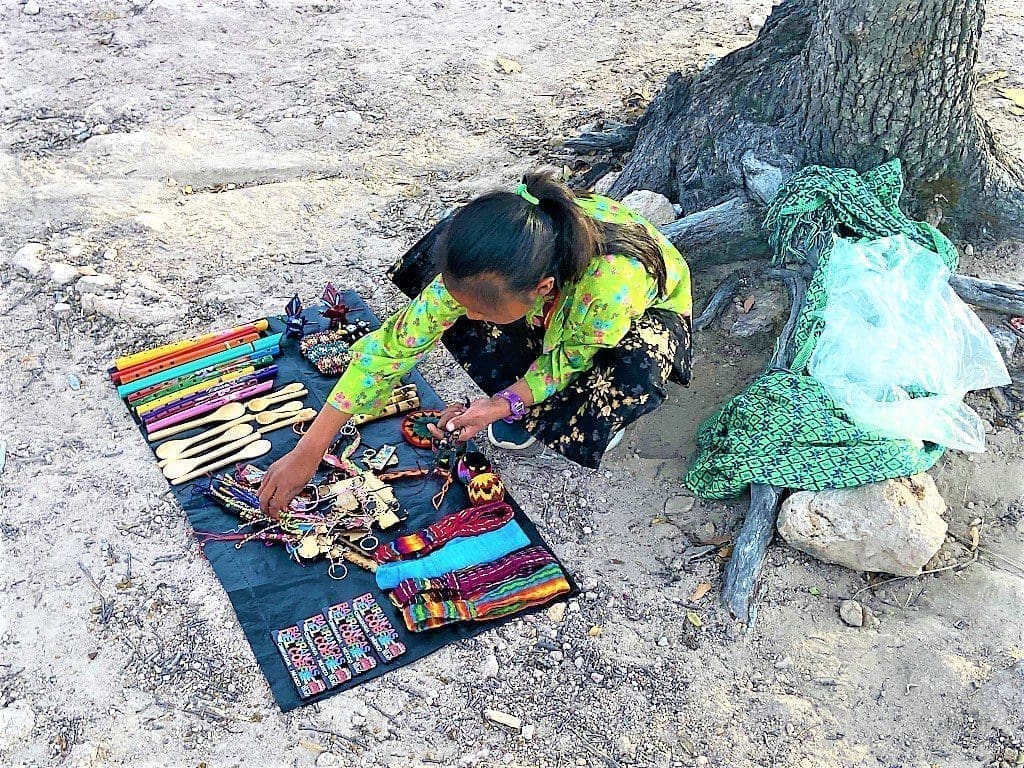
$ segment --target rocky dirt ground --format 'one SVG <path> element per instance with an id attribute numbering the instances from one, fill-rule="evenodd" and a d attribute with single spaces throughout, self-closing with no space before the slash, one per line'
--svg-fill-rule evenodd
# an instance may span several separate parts
<path id="1" fill-rule="evenodd" d="M 698 362 L 694 384 L 635 430 L 599 473 L 541 458 L 500 464 L 506 480 L 585 588 L 566 608 L 513 623 L 324 703 L 284 715 L 276 709 L 223 592 L 192 541 L 190 529 L 102 372 L 116 354 L 280 309 L 293 292 L 314 297 L 328 278 L 354 286 L 382 313 L 399 305 L 382 272 L 446 208 L 558 155 L 558 140 L 601 117 L 620 117 L 676 69 L 691 69 L 751 40 L 770 5 L 720 0 L 527 3 L 516 0 L 213 2 L 4 0 L 2 13 L 0 135 L 0 316 L 0 397 L 5 464 L 0 463 L 0 763 L 12 766 L 524 766 L 1003 766 L 1024 761 L 1024 569 L 1024 460 L 1017 418 L 998 413 L 987 394 L 970 400 L 992 424 L 990 452 L 974 456 L 950 453 L 933 473 L 948 504 L 950 533 L 970 542 L 972 523 L 980 535 L 976 553 L 950 535 L 936 564 L 964 567 L 870 586 L 862 574 L 819 563 L 779 542 L 770 548 L 758 623 L 745 633 L 716 604 L 723 550 L 744 506 L 693 502 L 680 486 L 697 423 L 762 367 L 773 335 L 771 315 L 754 336 L 735 337 L 730 321 L 697 338 Z M 1005 145 L 1024 153 L 1024 129 L 994 87 L 1024 85 L 1024 11 L 1007 0 L 991 2 L 980 71 L 989 75 L 980 100 Z M 976 243 L 965 272 L 1024 281 L 1024 252 L 1019 245 Z M 426 376 L 454 398 L 472 390 L 440 352 L 424 366 Z M 872 610 L 878 625 L 856 629 L 841 622 L 837 605 L 852 596 Z M 695 265 L 697 297 L 705 297 L 724 273 Z M 488 707 L 523 719 L 520 733 L 484 721 Z M 755 281 L 743 287 L 769 309 L 771 288 Z M 38 261 L 8 262 L 31 242 Z M 499 72 L 498 56 L 517 61 L 522 71 Z"/>

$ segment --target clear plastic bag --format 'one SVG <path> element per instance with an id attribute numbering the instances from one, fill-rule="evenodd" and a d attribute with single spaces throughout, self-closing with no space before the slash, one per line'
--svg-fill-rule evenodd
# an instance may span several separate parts
<path id="1" fill-rule="evenodd" d="M 828 298 L 823 313 L 824 327 L 808 365 L 809 373 L 817 379 L 857 425 L 893 437 L 930 442 L 966 451 L 984 451 L 985 430 L 981 418 L 962 401 L 967 391 L 1008 384 L 1011 380 L 996 344 L 981 320 L 948 286 L 949 270 L 939 256 L 901 235 L 871 241 L 853 242 L 837 237 L 823 275 Z"/>

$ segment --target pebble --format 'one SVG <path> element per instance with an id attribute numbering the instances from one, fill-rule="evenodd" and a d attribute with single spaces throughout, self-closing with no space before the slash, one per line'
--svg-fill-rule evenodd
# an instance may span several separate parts
<path id="1" fill-rule="evenodd" d="M 75 291 L 81 295 L 88 294 L 100 294 L 116 288 L 116 281 L 114 277 L 106 274 L 99 274 L 95 275 L 84 275 L 76 282 Z"/>
<path id="2" fill-rule="evenodd" d="M 557 662 L 561 662 L 565 659 L 563 651 L 556 650 L 549 653 L 552 659 Z"/>
<path id="3" fill-rule="evenodd" d="M 695 497 L 684 495 L 673 496 L 666 500 L 663 510 L 665 514 L 669 516 L 686 514 L 692 510 L 695 504 Z"/>
<path id="4" fill-rule="evenodd" d="M 603 682 L 605 678 L 603 674 L 597 672 L 593 672 L 590 676 L 591 680 L 596 684 L 599 684 Z"/>
<path id="5" fill-rule="evenodd" d="M 849 626 L 860 627 L 864 626 L 864 608 L 860 602 L 853 600 L 845 600 L 840 603 L 839 611 L 841 619 Z"/>
<path id="6" fill-rule="evenodd" d="M 627 735 L 623 734 L 618 738 L 617 743 L 620 752 L 624 755 L 632 756 L 636 750 L 636 746 Z"/>
<path id="7" fill-rule="evenodd" d="M 697 766 L 705 766 L 709 765 L 709 759 L 705 756 L 701 755 L 696 758 L 695 762 Z"/>
<path id="8" fill-rule="evenodd" d="M 527 724 L 522 727 L 521 731 L 521 735 L 524 741 L 531 741 L 536 733 L 536 726 L 533 724 Z"/>
<path id="9" fill-rule="evenodd" d="M 61 262 L 54 262 L 49 265 L 49 279 L 52 284 L 59 286 L 67 285 L 73 282 L 79 278 L 80 274 L 77 267 Z"/>
<path id="10" fill-rule="evenodd" d="M 660 636 L 657 641 L 657 646 L 664 648 L 669 647 L 669 639 L 665 636 Z"/>
<path id="11" fill-rule="evenodd" d="M 72 310 L 71 304 L 59 302 L 53 305 L 52 310 L 53 314 L 59 319 L 65 319 L 71 316 Z"/>
<path id="12" fill-rule="evenodd" d="M 551 605 L 547 610 L 547 615 L 552 622 L 558 623 L 563 621 L 567 607 L 565 602 L 561 602 Z"/>
<path id="13" fill-rule="evenodd" d="M 519 733 L 522 728 L 522 723 L 521 719 L 510 714 L 499 710 L 489 709 L 484 709 L 483 714 L 484 718 L 491 722 L 508 728 Z"/>
<path id="14" fill-rule="evenodd" d="M 794 663 L 792 657 L 786 656 L 775 663 L 774 667 L 779 670 L 783 670 L 788 669 L 793 667 Z"/>
<path id="15" fill-rule="evenodd" d="M 39 15 L 41 9 L 38 3 L 33 0 L 28 0 L 22 8 L 22 13 L 29 16 Z"/>
<path id="16" fill-rule="evenodd" d="M 45 267 L 44 262 L 39 258 L 45 250 L 45 245 L 38 243 L 28 243 L 17 250 L 11 259 L 10 263 L 16 272 L 29 277 L 36 277 Z"/>
<path id="17" fill-rule="evenodd" d="M 489 654 L 485 658 L 481 667 L 481 674 L 484 679 L 498 676 L 499 666 L 498 661 L 495 655 Z"/>
<path id="18" fill-rule="evenodd" d="M 577 656 L 574 660 L 574 664 L 578 669 L 582 670 L 584 664 L 584 660 L 582 656 Z"/>

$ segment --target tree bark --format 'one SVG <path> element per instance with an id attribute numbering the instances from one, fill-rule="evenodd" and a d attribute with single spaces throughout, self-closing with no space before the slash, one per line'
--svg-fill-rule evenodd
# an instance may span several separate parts
<path id="1" fill-rule="evenodd" d="M 1021 188 L 1024 177 L 1017 162 L 1007 158 L 974 110 L 975 65 L 984 17 L 984 0 L 783 0 L 774 10 L 755 41 L 693 75 L 672 75 L 639 122 L 634 150 L 610 194 L 620 197 L 635 189 L 652 189 L 677 200 L 690 215 L 742 194 L 762 204 L 763 169 L 774 171 L 779 180 L 800 165 L 817 164 L 866 170 L 896 156 L 902 160 L 908 184 L 903 204 L 910 213 L 951 229 L 967 223 L 1013 232 L 1022 228 Z M 749 256 L 749 242 L 743 244 L 742 253 Z"/>

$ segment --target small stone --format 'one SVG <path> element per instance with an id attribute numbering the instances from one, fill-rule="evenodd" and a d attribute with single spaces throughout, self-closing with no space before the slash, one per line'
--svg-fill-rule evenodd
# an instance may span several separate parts
<path id="1" fill-rule="evenodd" d="M 621 734 L 617 740 L 617 746 L 620 754 L 631 757 L 636 753 L 636 746 L 627 734 Z"/>
<path id="2" fill-rule="evenodd" d="M 591 680 L 596 684 L 599 684 L 603 682 L 605 678 L 603 674 L 597 672 L 593 672 L 590 676 Z"/>
<path id="3" fill-rule="evenodd" d="M 657 646 L 663 648 L 669 647 L 669 639 L 665 636 L 660 636 L 657 641 Z"/>
<path id="4" fill-rule="evenodd" d="M 315 764 L 317 768 L 333 768 L 342 765 L 340 756 L 330 752 L 322 752 L 317 758 Z"/>
<path id="5" fill-rule="evenodd" d="M 564 659 L 564 653 L 559 650 L 555 650 L 550 653 L 550 657 L 556 662 L 562 662 Z"/>
<path id="6" fill-rule="evenodd" d="M 16 272 L 22 275 L 30 277 L 35 277 L 41 273 L 45 267 L 44 262 L 39 258 L 45 250 L 45 245 L 38 243 L 28 243 L 17 250 L 9 262 Z"/>
<path id="7" fill-rule="evenodd" d="M 648 190 L 637 190 L 627 195 L 622 201 L 624 205 L 642 216 L 656 226 L 662 226 L 675 221 L 675 210 L 671 202 L 664 195 Z"/>
<path id="8" fill-rule="evenodd" d="M 484 709 L 483 714 L 484 718 L 491 722 L 508 728 L 513 731 L 520 732 L 522 728 L 522 723 L 521 719 L 510 714 L 494 709 Z"/>
<path id="9" fill-rule="evenodd" d="M 98 123 L 91 128 L 91 135 L 105 135 L 110 133 L 110 128 L 108 124 L 102 123 Z"/>
<path id="10" fill-rule="evenodd" d="M 567 607 L 565 602 L 561 602 L 551 605 L 547 610 L 548 618 L 555 623 L 559 623 L 563 621 Z"/>
<path id="11" fill-rule="evenodd" d="M 754 302 L 747 312 L 741 312 L 736 306 L 723 316 L 723 323 L 732 335 L 741 338 L 748 338 L 760 333 L 773 332 L 788 312 L 788 299 L 783 291 L 773 287 L 764 287 L 753 294 Z"/>
<path id="12" fill-rule="evenodd" d="M 710 522 L 706 522 L 699 527 L 696 532 L 696 536 L 699 542 L 703 544 L 711 543 L 716 536 L 716 530 L 714 524 Z"/>
<path id="13" fill-rule="evenodd" d="M 709 765 L 709 759 L 705 756 L 701 755 L 696 757 L 695 764 L 698 766 L 705 766 Z"/>
<path id="14" fill-rule="evenodd" d="M 65 263 L 57 262 L 53 262 L 49 264 L 49 281 L 56 286 L 64 286 L 76 281 L 79 277 L 79 272 L 77 267 Z"/>
<path id="15" fill-rule="evenodd" d="M 54 304 L 52 308 L 53 314 L 59 319 L 65 319 L 69 318 L 72 312 L 72 306 L 69 304 L 60 302 Z"/>
<path id="16" fill-rule="evenodd" d="M 499 666 L 497 658 L 494 654 L 489 654 L 484 660 L 481 666 L 481 676 L 485 679 L 496 677 L 499 672 Z"/>
<path id="17" fill-rule="evenodd" d="M 533 724 L 527 724 L 522 727 L 521 731 L 521 735 L 524 741 L 531 741 L 536 733 L 536 726 Z"/>
<path id="18" fill-rule="evenodd" d="M 774 665 L 775 669 L 780 670 L 784 670 L 792 668 L 794 664 L 792 657 L 787 656 L 777 661 Z"/>
<path id="19" fill-rule="evenodd" d="M 666 500 L 663 510 L 667 516 L 683 515 L 689 513 L 693 508 L 695 504 L 695 498 L 687 495 L 675 495 Z"/>
<path id="20" fill-rule="evenodd" d="M 864 614 L 862 604 L 855 600 L 845 600 L 841 602 L 839 609 L 840 616 L 847 625 L 855 627 L 862 627 L 864 624 Z"/>
<path id="21" fill-rule="evenodd" d="M 107 274 L 99 274 L 95 275 L 87 275 L 79 278 L 74 289 L 81 295 L 90 294 L 101 294 L 114 289 L 117 285 L 115 278 Z"/>
<path id="22" fill-rule="evenodd" d="M 611 172 L 601 177 L 593 186 L 593 193 L 600 195 L 607 195 L 612 186 L 619 177 L 621 172 Z"/>
<path id="23" fill-rule="evenodd" d="M 1018 757 L 1019 753 L 1017 749 L 1010 747 L 1003 748 L 1002 759 L 1009 763 L 1014 764 L 1018 761 Z"/>
<path id="24" fill-rule="evenodd" d="M 323 131 L 335 134 L 345 134 L 350 133 L 358 128 L 363 122 L 362 116 L 357 111 L 348 111 L 342 112 L 334 113 L 325 118 L 322 124 Z"/>
<path id="25" fill-rule="evenodd" d="M 24 5 L 21 12 L 25 15 L 32 16 L 40 14 L 41 9 L 38 3 L 33 0 L 29 0 Z"/>

